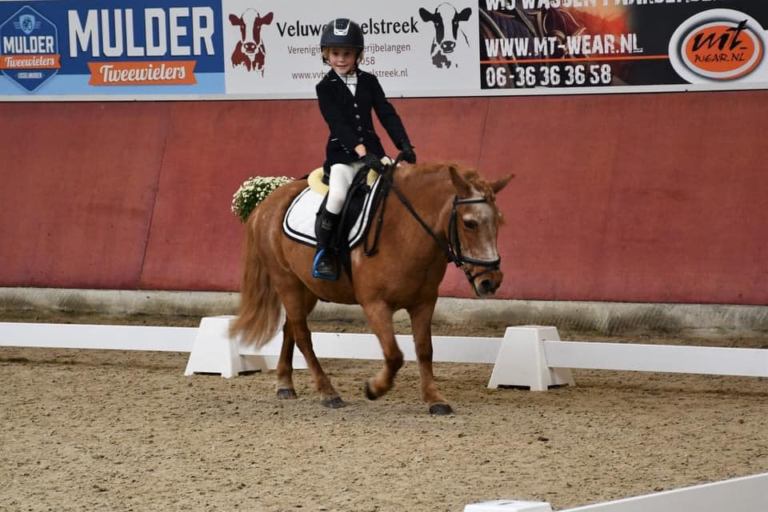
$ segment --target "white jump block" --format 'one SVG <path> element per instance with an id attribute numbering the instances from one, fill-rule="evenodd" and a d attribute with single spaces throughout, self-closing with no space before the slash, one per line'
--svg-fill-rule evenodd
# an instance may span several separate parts
<path id="1" fill-rule="evenodd" d="M 234 316 L 203 317 L 194 342 L 185 372 L 187 376 L 197 373 L 205 373 L 220 374 L 227 379 L 236 376 L 243 372 L 252 371 L 265 371 L 276 368 L 282 341 L 282 334 L 279 334 L 260 350 L 248 349 L 248 354 L 243 354 L 244 350 L 240 345 L 239 340 L 230 338 L 228 329 Z M 295 369 L 306 369 L 306 364 L 302 356 L 295 356 L 293 363 Z"/>
<path id="2" fill-rule="evenodd" d="M 574 385 L 571 369 L 656 372 L 735 376 L 768 377 L 768 350 L 760 349 L 621 343 L 606 343 L 575 341 L 561 341 L 555 327 L 526 326 L 506 329 L 488 387 L 495 388 L 501 386 L 526 387 L 533 391 L 546 391 L 549 387 L 566 384 Z"/>
<path id="3" fill-rule="evenodd" d="M 464 512 L 553 512 L 550 504 L 546 502 L 513 500 L 494 500 L 465 506 Z"/>
<path id="4" fill-rule="evenodd" d="M 556 327 L 530 326 L 507 328 L 501 344 L 488 386 L 493 389 L 503 386 L 526 387 L 533 391 L 547 391 L 551 386 L 568 385 L 576 385 L 569 368 L 553 368 L 549 367 L 544 348 L 544 342 L 561 342 L 560 337 Z"/>

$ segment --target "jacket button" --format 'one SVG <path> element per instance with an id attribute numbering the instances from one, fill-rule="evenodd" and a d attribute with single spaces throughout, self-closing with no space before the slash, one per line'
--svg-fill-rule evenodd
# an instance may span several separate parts
<path id="1" fill-rule="evenodd" d="M 361 142 L 365 141 L 364 140 L 364 138 L 360 137 L 359 140 Z"/>
<path id="2" fill-rule="evenodd" d="M 354 108 L 356 108 L 359 106 L 357 105 L 359 104 L 355 103 L 353 105 Z"/>
<path id="3" fill-rule="evenodd" d="M 362 131 L 362 127 L 360 126 L 358 126 L 357 129 L 358 131 Z"/>
<path id="4" fill-rule="evenodd" d="M 357 119 L 360 119 L 360 115 L 355 115 L 356 120 Z"/>

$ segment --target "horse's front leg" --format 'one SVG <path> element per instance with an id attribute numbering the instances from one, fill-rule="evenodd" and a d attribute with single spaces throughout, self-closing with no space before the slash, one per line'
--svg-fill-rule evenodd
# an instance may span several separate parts
<path id="1" fill-rule="evenodd" d="M 433 374 L 433 353 L 431 325 L 436 299 L 434 300 L 408 309 L 411 321 L 416 353 L 420 372 L 422 397 L 429 406 L 429 413 L 437 415 L 447 415 L 453 412 L 451 407 L 438 391 Z"/>
<path id="2" fill-rule="evenodd" d="M 373 331 L 379 339 L 382 348 L 385 361 L 384 367 L 377 376 L 368 380 L 365 386 L 365 393 L 368 399 L 374 400 L 382 396 L 392 388 L 396 374 L 403 364 L 404 357 L 396 342 L 392 320 L 393 310 L 386 304 L 382 302 L 363 305 L 364 310 Z"/>

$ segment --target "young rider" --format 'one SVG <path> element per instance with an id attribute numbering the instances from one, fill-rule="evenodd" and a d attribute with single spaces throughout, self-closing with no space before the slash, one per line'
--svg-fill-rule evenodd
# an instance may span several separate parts
<path id="1" fill-rule="evenodd" d="M 415 164 L 416 156 L 400 118 L 386 97 L 376 77 L 357 68 L 363 56 L 364 36 L 358 24 L 348 19 L 338 18 L 327 24 L 322 33 L 320 44 L 324 63 L 332 68 L 315 88 L 321 112 L 330 129 L 330 134 L 326 148 L 326 166 L 330 168 L 329 190 L 325 208 L 318 213 L 317 232 L 317 242 L 318 250 L 313 263 L 313 277 L 334 280 L 338 278 L 335 257 L 330 246 L 331 238 L 349 188 L 356 173 L 364 166 L 381 173 L 386 170 L 380 160 L 384 155 L 384 150 L 373 126 L 372 115 L 373 110 L 395 145 L 402 153 L 405 161 Z"/>

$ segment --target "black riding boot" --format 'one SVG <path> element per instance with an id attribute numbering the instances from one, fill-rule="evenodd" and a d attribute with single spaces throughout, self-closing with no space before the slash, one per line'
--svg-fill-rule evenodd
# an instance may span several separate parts
<path id="1" fill-rule="evenodd" d="M 339 276 L 337 261 L 336 256 L 331 246 L 331 242 L 338 215 L 329 212 L 324 208 L 318 215 L 316 224 L 317 252 L 314 259 L 312 271 L 313 277 L 328 280 L 337 280 Z"/>

